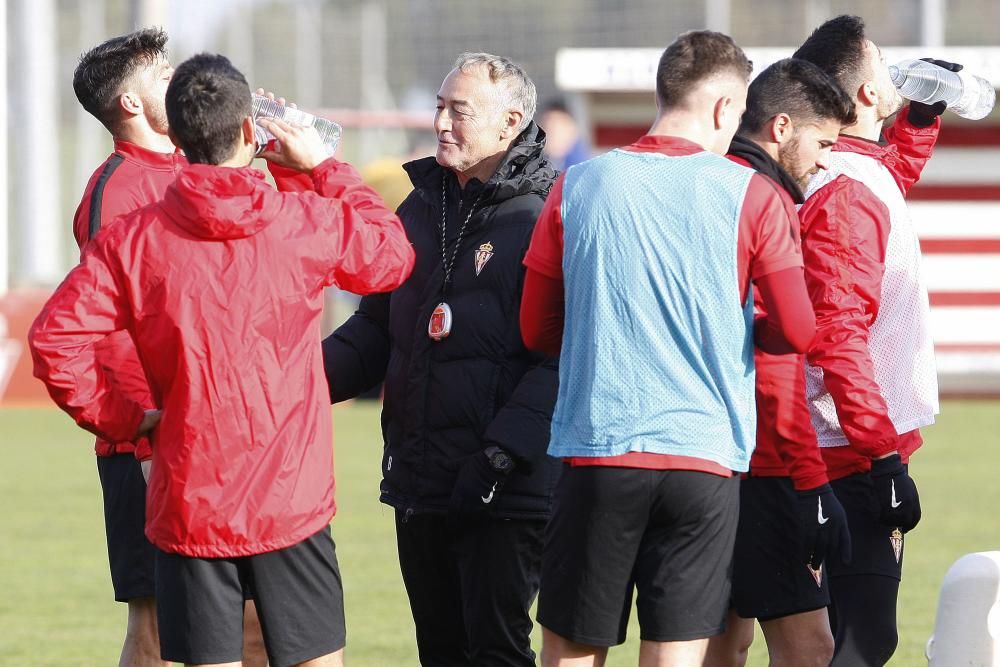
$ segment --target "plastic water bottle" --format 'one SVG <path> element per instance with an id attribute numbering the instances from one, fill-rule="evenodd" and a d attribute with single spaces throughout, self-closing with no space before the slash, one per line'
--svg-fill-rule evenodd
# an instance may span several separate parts
<path id="1" fill-rule="evenodd" d="M 265 118 L 279 118 L 292 125 L 303 126 L 311 126 L 315 128 L 327 149 L 327 155 L 332 156 L 335 151 L 342 134 L 342 127 L 333 121 L 319 117 L 299 109 L 283 105 L 264 96 L 252 93 L 252 114 L 254 119 Z M 255 125 L 255 131 L 258 155 L 266 149 L 269 142 L 273 141 L 275 137 L 259 125 Z"/>
<path id="2" fill-rule="evenodd" d="M 983 78 L 964 71 L 952 72 L 932 63 L 920 60 L 906 60 L 889 67 L 891 80 L 903 97 L 913 101 L 924 103 L 946 102 L 947 108 L 963 118 L 978 120 L 989 114 L 994 107 L 996 92 L 992 84 Z"/>

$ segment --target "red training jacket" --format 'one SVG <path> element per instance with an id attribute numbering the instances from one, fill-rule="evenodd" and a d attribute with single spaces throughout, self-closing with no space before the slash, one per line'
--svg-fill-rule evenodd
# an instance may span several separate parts
<path id="1" fill-rule="evenodd" d="M 879 315 L 885 259 L 891 224 L 889 207 L 864 183 L 842 174 L 810 195 L 800 210 L 806 278 L 817 319 L 817 335 L 808 354 L 809 363 L 823 369 L 823 381 L 835 403 L 838 420 L 850 445 L 820 448 L 832 480 L 869 470 L 871 459 L 897 450 L 905 462 L 923 442 L 917 429 L 899 435 L 889 417 L 889 410 L 874 369 L 867 333 Z M 896 123 L 884 132 L 888 145 L 842 135 L 832 150 L 865 156 L 884 165 L 904 196 L 919 177 L 932 152 L 940 127 L 940 119 L 928 128 L 917 128 L 908 122 L 905 109 L 897 115 Z M 809 409 L 803 404 L 798 422 L 810 423 Z"/>
<path id="2" fill-rule="evenodd" d="M 82 426 L 111 441 L 128 440 L 138 428 L 145 407 L 120 390 L 101 369 L 96 357 L 97 344 L 111 333 L 126 330 L 133 335 L 156 405 L 164 411 L 153 437 L 153 466 L 148 488 L 146 535 L 159 549 L 194 557 L 238 557 L 280 549 L 300 542 L 328 524 L 335 511 L 329 396 L 321 359 L 320 328 L 323 289 L 331 284 L 357 293 L 384 292 L 399 286 L 411 271 L 415 256 L 399 221 L 350 166 L 330 158 L 311 172 L 317 193 L 277 193 L 256 169 L 192 165 L 183 170 L 159 203 L 144 208 L 103 230 L 39 315 L 29 334 L 36 375 L 45 382 L 53 398 Z"/>
<path id="3" fill-rule="evenodd" d="M 91 176 L 74 217 L 73 229 L 75 238 L 82 252 L 96 232 L 113 220 L 161 199 L 169 185 L 187 162 L 180 152 L 162 153 L 150 150 L 117 138 L 114 142 L 114 151 Z M 147 381 L 131 339 L 126 332 L 118 332 L 106 338 L 98 347 L 97 358 L 109 381 L 115 383 L 120 391 L 147 408 L 152 408 L 153 404 Z M 152 456 L 148 441 L 143 437 L 135 443 L 128 441 L 113 443 L 98 437 L 95 448 L 98 457 L 133 452 L 142 461 Z"/>

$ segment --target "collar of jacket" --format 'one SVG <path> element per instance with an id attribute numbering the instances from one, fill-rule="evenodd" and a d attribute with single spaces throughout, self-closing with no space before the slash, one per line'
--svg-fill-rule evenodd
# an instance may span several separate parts
<path id="1" fill-rule="evenodd" d="M 146 168 L 161 170 L 171 170 L 187 165 L 186 160 L 179 149 L 169 153 L 154 151 L 121 139 L 114 139 L 114 152 L 133 162 L 137 163 Z"/>
<path id="2" fill-rule="evenodd" d="M 840 152 L 850 152 L 874 158 L 888 166 L 894 166 L 900 157 L 896 145 L 882 142 L 878 142 L 863 138 L 849 135 L 840 135 L 832 150 Z"/>
<path id="3" fill-rule="evenodd" d="M 184 230 L 197 237 L 216 240 L 244 238 L 257 233 L 274 221 L 280 202 L 269 195 L 275 192 L 266 182 L 263 173 L 251 167 L 235 168 L 193 163 L 181 170 L 176 179 L 167 189 L 162 202 L 163 209 Z"/>
<path id="4" fill-rule="evenodd" d="M 558 173 L 542 154 L 545 141 L 545 132 L 532 121 L 513 143 L 492 177 L 484 185 L 480 205 L 490 205 L 521 195 L 533 193 L 546 197 Z M 446 176 L 450 177 L 451 185 L 457 188 L 457 180 L 451 172 L 437 164 L 435 157 L 431 156 L 406 163 L 402 167 L 407 171 L 414 188 L 427 204 L 437 205 L 440 200 L 441 179 Z M 474 190 L 481 185 L 474 178 L 465 188 Z"/>
<path id="5" fill-rule="evenodd" d="M 762 148 L 751 140 L 736 134 L 729 149 L 729 154 L 746 160 L 753 169 L 777 183 L 789 194 L 795 204 L 803 204 L 804 196 L 801 189 L 790 174 Z"/>

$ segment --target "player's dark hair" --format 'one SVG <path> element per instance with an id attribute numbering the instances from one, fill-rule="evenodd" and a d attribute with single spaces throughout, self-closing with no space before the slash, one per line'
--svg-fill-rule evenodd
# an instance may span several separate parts
<path id="1" fill-rule="evenodd" d="M 122 117 L 118 107 L 118 98 L 125 90 L 129 80 L 143 68 L 166 56 L 167 34 L 160 28 L 149 28 L 108 40 L 83 54 L 74 72 L 73 85 L 76 96 L 83 107 L 100 121 L 112 133 Z"/>
<path id="2" fill-rule="evenodd" d="M 224 56 L 204 53 L 193 56 L 177 67 L 166 93 L 166 114 L 171 130 L 190 163 L 220 164 L 232 156 L 245 118 L 251 115 L 251 94 L 245 76 Z"/>
<path id="3" fill-rule="evenodd" d="M 827 21 L 817 28 L 791 57 L 803 59 L 813 63 L 836 80 L 843 90 L 853 98 L 858 87 L 868 75 L 864 70 L 866 38 L 864 20 L 857 16 L 842 15 Z"/>
<path id="4" fill-rule="evenodd" d="M 830 119 L 838 121 L 842 127 L 856 122 L 855 104 L 833 79 L 817 66 L 805 60 L 787 58 L 772 64 L 757 76 L 748 87 L 747 107 L 741 122 L 739 133 L 744 136 L 756 134 L 772 119 L 781 112 L 789 115 L 795 125 L 807 125 Z"/>
<path id="5" fill-rule="evenodd" d="M 682 102 L 695 84 L 714 76 L 729 74 L 748 80 L 753 67 L 742 50 L 728 35 L 710 31 L 691 31 L 681 34 L 663 53 L 659 61 L 656 77 L 656 93 L 661 109 L 673 108 Z"/>

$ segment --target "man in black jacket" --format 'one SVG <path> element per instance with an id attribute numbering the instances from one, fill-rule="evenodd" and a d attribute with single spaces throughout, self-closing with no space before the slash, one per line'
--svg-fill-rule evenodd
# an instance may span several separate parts
<path id="1" fill-rule="evenodd" d="M 439 89 L 435 122 L 437 155 L 405 164 L 415 189 L 397 210 L 418 257 L 411 277 L 394 292 L 364 298 L 356 314 L 324 341 L 324 359 L 333 402 L 349 399 L 385 380 L 381 501 L 395 508 L 400 565 L 414 620 L 422 665 L 534 665 L 528 610 L 538 588 L 543 532 L 559 464 L 546 453 L 558 381 L 557 362 L 524 349 L 518 319 L 524 274 L 522 263 L 538 215 L 556 174 L 542 155 L 545 133 L 532 122 L 536 101 L 535 86 L 520 67 L 502 56 L 462 53 Z"/>

